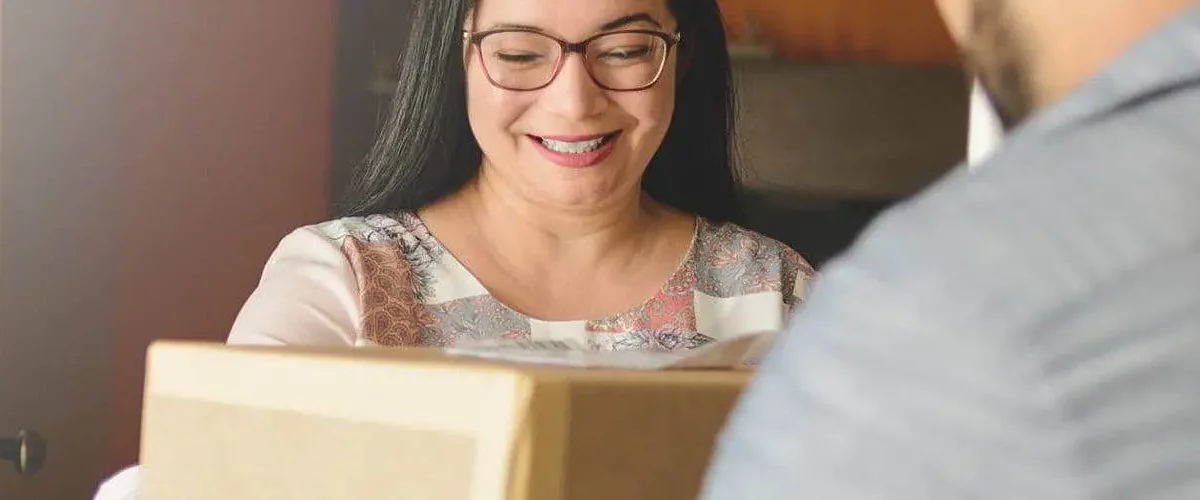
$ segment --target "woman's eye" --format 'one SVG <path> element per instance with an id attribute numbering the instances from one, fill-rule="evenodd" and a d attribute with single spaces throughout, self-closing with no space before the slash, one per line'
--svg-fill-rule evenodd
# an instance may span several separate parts
<path id="1" fill-rule="evenodd" d="M 631 47 L 615 49 L 604 52 L 600 57 L 603 59 L 609 59 L 626 60 L 644 58 L 649 54 L 651 49 L 648 47 L 642 46 L 644 47 Z"/>
<path id="2" fill-rule="evenodd" d="M 531 63 L 536 61 L 542 57 L 538 54 L 522 53 L 510 53 L 498 52 L 493 55 L 498 60 L 508 63 Z"/>

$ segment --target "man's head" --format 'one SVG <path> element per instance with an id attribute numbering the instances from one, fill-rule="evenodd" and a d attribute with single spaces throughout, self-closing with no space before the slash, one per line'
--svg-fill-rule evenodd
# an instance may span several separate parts
<path id="1" fill-rule="evenodd" d="M 1195 4 L 1195 0 L 936 0 L 944 20 L 962 50 L 969 70 L 975 73 L 984 87 L 1005 129 L 1011 129 L 1042 108 L 1056 102 L 1101 70 L 1129 46 L 1184 8 Z"/>

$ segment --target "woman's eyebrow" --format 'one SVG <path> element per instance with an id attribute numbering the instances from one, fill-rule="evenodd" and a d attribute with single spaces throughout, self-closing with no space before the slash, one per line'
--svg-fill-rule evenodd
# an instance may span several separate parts
<path id="1" fill-rule="evenodd" d="M 489 30 L 498 29 L 519 29 L 535 31 L 545 31 L 541 28 L 536 26 L 524 24 L 512 23 L 498 23 L 492 25 L 488 28 Z"/>
<path id="2" fill-rule="evenodd" d="M 658 28 L 662 28 L 662 24 L 649 14 L 644 12 L 634 14 L 626 15 L 604 24 L 599 29 L 599 31 L 606 31 L 611 30 L 639 22 L 646 22 L 652 24 Z"/>
<path id="3" fill-rule="evenodd" d="M 649 14 L 642 12 L 623 16 L 608 22 L 601 25 L 598 31 L 607 31 L 612 30 L 639 22 L 644 22 L 649 23 L 659 28 L 662 28 L 662 24 Z M 544 32 L 547 31 L 540 27 L 532 25 L 516 23 L 498 23 L 493 25 L 488 29 L 517 29 Z"/>

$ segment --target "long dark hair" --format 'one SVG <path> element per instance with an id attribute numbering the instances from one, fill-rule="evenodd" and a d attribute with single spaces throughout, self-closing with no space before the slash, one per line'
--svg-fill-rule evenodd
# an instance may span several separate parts
<path id="1" fill-rule="evenodd" d="M 468 125 L 461 31 L 473 0 L 416 0 L 409 42 L 402 58 L 398 86 L 389 116 L 349 188 L 345 215 L 365 215 L 403 210 L 416 210 L 460 189 L 477 174 L 483 154 Z M 683 40 L 678 55 L 676 102 L 672 120 L 663 142 L 644 173 L 642 187 L 655 200 L 714 221 L 737 220 L 739 182 L 733 138 L 735 101 L 723 22 L 716 0 L 668 0 L 668 7 L 677 20 Z"/>

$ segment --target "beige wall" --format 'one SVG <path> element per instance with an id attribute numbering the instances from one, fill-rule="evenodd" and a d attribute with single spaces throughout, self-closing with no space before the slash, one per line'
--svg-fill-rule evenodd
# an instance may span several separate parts
<path id="1" fill-rule="evenodd" d="M 40 0 L 3 3 L 0 145 L 0 437 L 23 425 L 43 431 L 52 451 L 45 470 L 32 481 L 17 481 L 7 465 L 0 466 L 0 498 L 7 500 L 62 500 L 88 498 L 99 479 L 136 459 L 144 349 L 151 340 L 164 337 L 222 339 L 275 242 L 291 228 L 326 216 L 335 15 L 333 0 L 292 1 L 136 0 Z"/>
<path id="2" fill-rule="evenodd" d="M 163 0 L 125 2 L 131 20 L 121 46 L 126 62 L 122 83 L 129 176 L 121 206 L 124 273 L 119 281 L 115 391 L 114 460 L 127 463 L 135 458 L 145 348 L 151 340 L 162 337 L 224 339 L 240 305 L 251 290 L 270 250 L 289 229 L 327 217 L 335 5 L 334 0 L 265 0 L 243 1 L 175 0 L 163 9 Z"/>
<path id="3" fill-rule="evenodd" d="M 112 420 L 107 405 L 111 403 L 114 369 L 113 350 L 118 249 L 120 179 L 125 176 L 120 153 L 118 74 L 109 70 L 118 60 L 114 47 L 118 34 L 117 19 L 98 3 L 41 0 L 34 2 L 3 2 L 0 113 L 0 264 L 0 432 L 8 437 L 20 426 L 36 428 L 48 437 L 53 455 L 44 472 L 32 482 L 19 481 L 7 463 L 0 467 L 0 498 L 51 500 L 84 497 L 83 481 L 97 477 L 106 458 Z"/>

